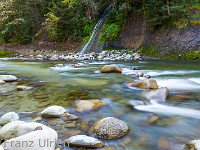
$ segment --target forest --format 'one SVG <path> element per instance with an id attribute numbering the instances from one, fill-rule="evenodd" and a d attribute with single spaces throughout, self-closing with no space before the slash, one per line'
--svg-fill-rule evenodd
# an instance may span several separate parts
<path id="1" fill-rule="evenodd" d="M 35 38 L 44 32 L 48 34 L 48 38 L 54 41 L 60 42 L 68 40 L 79 41 L 86 41 L 88 40 L 93 28 L 102 14 L 109 4 L 113 5 L 105 20 L 99 39 L 99 41 L 111 40 L 117 37 L 119 31 L 130 17 L 131 16 L 139 12 L 143 12 L 145 15 L 145 21 L 149 24 L 151 31 L 157 30 L 159 28 L 165 26 L 170 26 L 175 25 L 178 29 L 187 28 L 188 25 L 195 25 L 200 23 L 200 7 L 199 0 L 25 0 L 3 0 L 0 3 L 0 41 L 4 43 L 27 44 L 33 42 Z"/>

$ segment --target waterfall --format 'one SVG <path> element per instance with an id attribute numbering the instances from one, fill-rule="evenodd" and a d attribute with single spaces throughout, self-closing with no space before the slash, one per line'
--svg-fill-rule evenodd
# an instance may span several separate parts
<path id="1" fill-rule="evenodd" d="M 97 33 L 100 26 L 104 20 L 106 15 L 107 15 L 110 10 L 110 9 L 112 5 L 113 4 L 110 4 L 103 13 L 101 17 L 97 23 L 94 27 L 94 28 L 90 37 L 88 41 L 84 46 L 80 53 L 85 53 L 85 52 L 87 49 L 92 40 L 95 38 L 96 33 Z"/>

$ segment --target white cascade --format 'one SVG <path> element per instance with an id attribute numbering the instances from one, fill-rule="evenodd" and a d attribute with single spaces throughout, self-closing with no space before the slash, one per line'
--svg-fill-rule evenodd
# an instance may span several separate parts
<path id="1" fill-rule="evenodd" d="M 80 53 L 85 53 L 85 52 L 87 49 L 89 45 L 94 38 L 96 34 L 97 33 L 100 26 L 104 20 L 106 15 L 107 15 L 112 5 L 111 3 L 106 9 L 97 23 L 94 27 L 94 28 L 90 37 L 88 41 L 84 46 Z"/>

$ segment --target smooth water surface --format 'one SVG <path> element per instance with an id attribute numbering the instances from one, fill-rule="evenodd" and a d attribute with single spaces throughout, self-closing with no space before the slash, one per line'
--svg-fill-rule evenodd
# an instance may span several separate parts
<path id="1" fill-rule="evenodd" d="M 131 129 L 128 135 L 120 139 L 108 141 L 103 141 L 105 145 L 114 147 L 118 150 L 131 150 L 168 149 L 175 150 L 182 149 L 182 145 L 191 140 L 200 138 L 199 134 L 200 130 L 200 62 L 194 62 L 190 63 L 184 62 L 160 61 L 137 61 L 127 62 L 123 61 L 119 62 L 92 61 L 74 62 L 67 62 L 63 61 L 57 62 L 31 62 L 8 60 L 0 60 L 0 74 L 11 74 L 17 76 L 18 80 L 15 82 L 10 82 L 0 85 L 0 93 L 1 91 L 0 101 L 1 115 L 7 112 L 12 111 L 18 112 L 22 120 L 32 121 L 35 117 L 39 116 L 39 112 L 45 108 L 52 105 L 59 105 L 65 107 L 69 113 L 74 114 L 81 118 L 77 122 L 73 122 L 71 126 L 64 126 L 59 124 L 52 123 L 52 120 L 44 119 L 41 122 L 55 129 L 58 132 L 61 143 L 65 138 L 78 134 L 92 135 L 87 132 L 93 122 L 100 118 L 112 116 L 120 119 L 124 121 L 129 125 Z M 150 104 L 141 97 L 140 93 L 144 89 L 132 88 L 128 88 L 125 83 L 136 81 L 140 79 L 132 77 L 138 71 L 142 72 L 146 75 L 150 75 L 152 79 L 156 79 L 159 87 L 168 87 L 170 91 L 167 102 L 163 104 Z M 73 107 L 74 102 L 79 99 L 103 99 L 108 105 L 92 111 L 84 113 L 77 113 Z M 116 64 L 123 69 L 123 74 L 100 74 L 100 68 L 107 64 Z M 23 91 L 17 91 L 16 88 L 19 85 L 25 85 L 34 87 L 33 90 Z M 132 106 L 139 101 L 143 101 L 148 105 L 142 106 Z M 40 81 L 45 81 L 46 85 L 36 85 Z M 130 70 L 133 66 L 137 67 L 142 70 Z M 155 121 L 148 120 L 155 116 L 159 118 Z M 73 64 L 77 65 L 74 69 Z"/>

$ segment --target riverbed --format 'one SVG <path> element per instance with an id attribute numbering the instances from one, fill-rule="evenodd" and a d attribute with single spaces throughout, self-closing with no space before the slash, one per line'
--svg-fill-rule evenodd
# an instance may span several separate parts
<path id="1" fill-rule="evenodd" d="M 39 113 L 45 108 L 52 105 L 57 105 L 65 107 L 68 112 L 81 118 L 77 121 L 71 122 L 67 125 L 59 124 L 60 119 L 44 119 L 37 121 L 47 125 L 56 130 L 59 136 L 59 141 L 61 145 L 65 139 L 73 135 L 82 134 L 95 136 L 87 132 L 95 120 L 105 117 L 115 117 L 125 122 L 130 126 L 130 130 L 129 134 L 120 139 L 112 140 L 101 140 L 105 143 L 105 147 L 111 147 L 120 150 L 126 149 L 147 150 L 165 149 L 176 150 L 183 149 L 182 145 L 192 140 L 200 138 L 199 134 L 200 130 L 200 62 L 172 61 L 145 60 L 135 61 L 81 61 L 77 62 L 55 61 L 36 61 L 8 60 L 0 59 L 0 75 L 7 74 L 15 75 L 19 80 L 0 85 L 0 109 L 1 107 L 0 116 L 11 111 L 17 112 L 20 116 L 20 120 L 31 121 L 40 116 Z M 125 85 L 129 82 L 139 81 L 139 79 L 133 76 L 139 71 L 149 76 L 157 81 L 159 87 L 167 87 L 169 90 L 169 95 L 166 103 L 160 104 L 151 104 L 142 98 L 140 93 L 144 89 L 134 88 L 130 88 Z M 106 102 L 107 105 L 91 111 L 83 113 L 78 113 L 74 108 L 74 101 L 80 100 L 95 99 L 100 99 Z M 100 69 L 106 64 L 117 64 L 122 70 L 122 74 L 104 74 L 100 73 Z M 30 86 L 35 87 L 31 90 L 23 91 L 17 91 L 16 87 L 20 85 Z M 143 101 L 147 105 L 141 106 L 133 106 L 132 104 Z M 43 85 L 37 84 L 40 80 L 47 83 Z M 141 70 L 133 70 L 129 68 L 134 66 Z M 153 117 L 158 119 L 153 121 Z"/>

